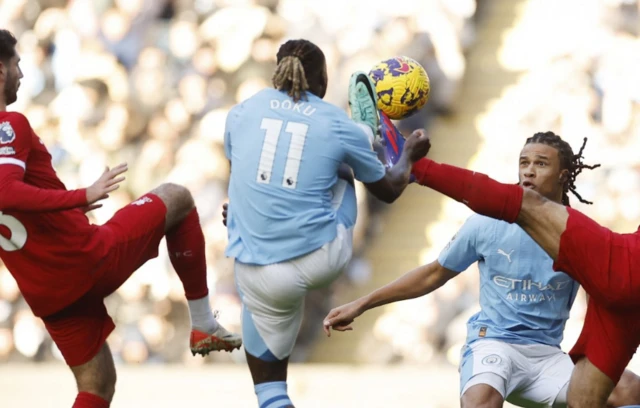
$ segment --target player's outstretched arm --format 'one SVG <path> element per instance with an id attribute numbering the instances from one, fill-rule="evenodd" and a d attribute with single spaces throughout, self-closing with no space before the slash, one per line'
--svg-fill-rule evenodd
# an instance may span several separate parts
<path id="1" fill-rule="evenodd" d="M 407 139 L 404 145 L 402 154 L 397 163 L 387 171 L 384 177 L 377 182 L 365 184 L 366 188 L 375 196 L 384 202 L 391 203 L 399 197 L 409 183 L 413 164 L 423 158 L 428 152 L 431 146 L 429 138 L 423 129 L 417 129 Z"/>
<path id="2" fill-rule="evenodd" d="M 423 296 L 439 288 L 452 278 L 459 274 L 446 268 L 444 268 L 437 260 L 429 264 L 417 268 L 407 273 L 385 286 L 363 297 L 345 305 L 332 309 L 325 318 L 323 324 L 326 333 L 329 337 L 332 329 L 339 331 L 345 331 L 352 330 L 351 323 L 367 310 L 391 303 Z"/>
<path id="3" fill-rule="evenodd" d="M 0 211 L 5 211 L 12 210 L 26 212 L 42 212 L 57 211 L 82 207 L 86 205 L 86 195 L 84 189 L 70 191 L 61 189 L 44 189 L 33 186 L 24 182 L 24 171 L 21 167 L 13 165 L 2 165 L 0 168 Z"/>
<path id="4" fill-rule="evenodd" d="M 82 208 L 85 212 L 99 207 L 99 205 L 92 205 L 98 201 L 108 197 L 108 194 L 118 188 L 118 184 L 123 181 L 125 177 L 118 177 L 127 170 L 127 164 L 122 164 L 112 169 L 107 169 L 93 185 L 86 189 L 71 190 L 51 189 L 44 189 L 32 186 L 23 181 L 24 172 L 19 166 L 3 165 L 0 169 L 0 211 L 12 210 L 28 212 L 40 212 L 59 211 L 76 208 Z"/>

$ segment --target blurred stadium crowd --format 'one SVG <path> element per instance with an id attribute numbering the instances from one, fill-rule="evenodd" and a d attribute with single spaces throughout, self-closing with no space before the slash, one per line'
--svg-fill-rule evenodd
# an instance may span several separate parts
<path id="1" fill-rule="evenodd" d="M 431 125 L 433 117 L 454 112 L 465 70 L 465 54 L 473 45 L 481 2 L 470 0 L 406 0 L 392 3 L 377 0 L 97 0 L 5 0 L 0 3 L 0 24 L 18 35 L 24 76 L 17 103 L 10 108 L 25 113 L 54 156 L 54 165 L 68 188 L 89 186 L 106 166 L 128 161 L 130 170 L 125 185 L 90 216 L 101 224 L 119 208 L 164 180 L 187 185 L 196 198 L 207 242 L 212 306 L 221 311 L 220 320 L 230 329 L 239 330 L 240 307 L 233 280 L 231 262 L 222 255 L 227 240 L 220 214 L 226 191 L 229 169 L 221 146 L 227 109 L 269 84 L 279 44 L 288 38 L 305 37 L 317 43 L 325 51 L 329 70 L 329 89 L 326 99 L 345 108 L 349 74 L 393 55 L 407 55 L 423 63 L 431 79 L 432 95 L 425 109 L 400 125 L 405 129 Z M 597 203 L 586 211 L 597 219 L 618 230 L 631 230 L 640 217 L 639 126 L 640 75 L 635 59 L 640 58 L 638 35 L 638 4 L 634 1 L 571 0 L 563 3 L 530 0 L 531 11 L 514 28 L 499 55 L 506 68 L 526 72 L 477 123 L 482 142 L 471 166 L 504 181 L 515 181 L 516 157 L 526 136 L 540 130 L 555 129 L 578 149 L 583 136 L 588 136 L 586 161 L 602 163 L 605 168 L 579 176 L 579 191 Z M 199 364 L 232 358 L 242 360 L 243 352 L 193 359 L 187 349 L 189 321 L 181 285 L 170 264 L 163 244 L 159 258 L 149 262 L 106 302 L 118 326 L 109 341 L 117 359 L 126 363 L 179 362 Z M 421 361 L 453 351 L 464 339 L 466 318 L 477 308 L 477 274 L 470 270 L 436 295 L 394 306 L 378 320 L 373 333 L 382 341 L 392 342 L 399 327 L 406 336 L 394 346 L 393 360 Z M 40 322 L 31 315 L 8 271 L 0 264 L 0 361 L 46 360 L 60 357 Z M 369 271 L 361 250 L 377 231 L 376 224 L 384 207 L 360 188 L 354 262 L 342 279 L 357 283 L 368 278 Z M 332 288 L 309 295 L 304 326 L 293 359 L 303 362 L 330 305 Z M 439 219 L 427 232 L 434 247 L 425 249 L 423 259 L 431 260 L 469 214 L 463 206 L 447 201 Z M 570 19 L 553 19 L 554 7 L 582 11 Z M 537 28 L 560 26 L 567 40 L 560 41 L 556 31 Z M 582 311 L 580 298 L 575 304 L 578 317 Z"/>

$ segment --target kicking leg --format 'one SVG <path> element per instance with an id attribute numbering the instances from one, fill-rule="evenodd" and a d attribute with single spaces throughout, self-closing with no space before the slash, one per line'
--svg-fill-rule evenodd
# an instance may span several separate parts
<path id="1" fill-rule="evenodd" d="M 560 238 L 567 225 L 568 214 L 564 206 L 553 202 L 530 190 L 524 190 L 518 185 L 500 183 L 483 174 L 449 165 L 437 163 L 425 157 L 413 165 L 412 172 L 412 179 L 423 185 L 431 188 L 463 203 L 476 212 L 480 214 L 518 224 L 555 260 L 559 251 Z M 392 166 L 398 161 L 404 142 L 404 138 L 398 129 L 385 115 L 381 113 L 381 141 L 384 147 L 379 156 L 385 166 Z"/>
<path id="2" fill-rule="evenodd" d="M 164 227 L 168 251 L 171 262 L 183 285 L 189 307 L 193 330 L 191 336 L 191 353 L 205 355 L 212 351 L 222 350 L 231 351 L 241 346 L 241 338 L 235 334 L 227 332 L 216 320 L 210 306 L 207 279 L 206 251 L 204 237 L 200 223 L 199 216 L 191 193 L 184 187 L 174 184 L 167 183 L 160 186 L 150 192 L 162 200 L 166 207 L 165 227 Z"/>
<path id="3" fill-rule="evenodd" d="M 517 223 L 555 260 L 558 256 L 561 236 L 565 229 L 569 215 L 565 207 L 547 199 L 532 190 L 524 189 L 518 185 L 500 183 L 483 174 L 460 168 L 434 162 L 428 159 L 423 159 L 414 165 L 413 173 L 418 183 L 431 188 L 467 205 L 472 210 L 480 214 L 512 223 Z"/>
<path id="4" fill-rule="evenodd" d="M 532 190 L 515 185 L 502 184 L 482 174 L 451 166 L 436 163 L 428 159 L 424 159 L 414 165 L 413 170 L 419 184 L 432 188 L 466 205 L 479 214 L 517 224 L 554 260 L 554 269 L 568 274 L 579 282 L 590 295 L 607 304 L 613 304 L 627 301 L 630 289 L 626 279 L 613 278 L 612 274 L 625 272 L 613 271 L 609 266 L 608 259 L 617 259 L 631 263 L 628 245 L 615 234 L 579 212 L 549 200 Z"/>

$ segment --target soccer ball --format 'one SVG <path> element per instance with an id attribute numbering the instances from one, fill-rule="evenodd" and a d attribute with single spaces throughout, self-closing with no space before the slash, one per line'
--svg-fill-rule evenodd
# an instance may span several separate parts
<path id="1" fill-rule="evenodd" d="M 427 102 L 430 91 L 430 82 L 426 70 L 416 61 L 408 57 L 400 56 L 380 62 L 371 69 L 369 75 L 375 84 L 378 98 L 378 108 L 386 114 L 390 119 L 405 119 L 423 107 Z"/>

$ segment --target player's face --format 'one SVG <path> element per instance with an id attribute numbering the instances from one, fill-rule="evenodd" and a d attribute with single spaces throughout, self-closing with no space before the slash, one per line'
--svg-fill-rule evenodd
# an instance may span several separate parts
<path id="1" fill-rule="evenodd" d="M 560 170 L 560 162 L 557 149 L 546 144 L 534 143 L 526 144 L 521 152 L 519 164 L 519 182 L 522 187 L 531 189 L 536 191 L 547 198 L 556 201 L 560 201 L 562 197 L 562 192 L 563 186 L 566 180 L 567 170 Z"/>
<path id="2" fill-rule="evenodd" d="M 23 78 L 23 74 L 19 66 L 20 58 L 17 52 L 8 62 L 7 64 L 1 63 L 0 70 L 1 75 L 0 78 L 5 105 L 9 105 L 13 103 L 17 100 L 17 94 L 20 84 L 20 79 Z"/>

